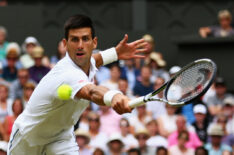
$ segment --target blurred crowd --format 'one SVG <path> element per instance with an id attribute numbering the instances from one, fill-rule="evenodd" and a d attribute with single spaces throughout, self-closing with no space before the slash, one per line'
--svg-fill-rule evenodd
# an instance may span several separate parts
<path id="1" fill-rule="evenodd" d="M 234 99 L 233 95 L 227 92 L 227 84 L 222 77 L 217 77 L 215 82 L 205 95 L 185 106 L 181 107 L 175 107 L 156 101 L 152 101 L 142 106 L 136 108 L 130 113 L 119 115 L 109 107 L 103 106 L 98 106 L 93 103 L 85 110 L 74 128 L 74 133 L 80 149 L 80 155 L 155 155 L 166 155 L 170 154 L 177 155 L 231 155 L 234 148 Z M 0 140 L 0 154 L 6 153 L 7 144 L 14 121 L 22 112 L 26 106 L 31 94 L 45 74 L 47 74 L 56 63 L 66 55 L 66 49 L 61 41 L 59 41 L 56 56 L 48 57 L 44 49 L 36 37 L 30 36 L 26 37 L 21 46 L 15 42 L 7 42 L 7 29 L 0 25 Z M 173 66 L 167 70 L 167 63 L 164 59 L 162 53 L 155 51 L 155 43 L 154 39 L 151 35 L 147 34 L 142 37 L 147 43 L 147 52 L 144 54 L 146 59 L 139 59 L 120 61 L 101 67 L 96 76 L 96 84 L 105 86 L 113 90 L 119 90 L 131 99 L 148 94 L 154 90 L 159 88 L 176 73 L 182 68 L 179 66 Z M 233 28 L 224 29 L 221 25 L 221 28 L 205 27 L 200 29 L 200 33 L 202 37 L 206 37 L 212 33 L 216 36 L 228 36 L 225 34 L 233 34 Z M 218 15 L 220 23 L 231 21 L 231 15 L 225 10 Z M 163 92 L 157 94 L 157 98 L 164 98 Z"/>

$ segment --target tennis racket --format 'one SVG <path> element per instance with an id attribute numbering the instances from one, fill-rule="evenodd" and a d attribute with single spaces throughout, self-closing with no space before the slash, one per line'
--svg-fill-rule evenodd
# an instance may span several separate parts
<path id="1" fill-rule="evenodd" d="M 191 102 L 193 100 L 200 97 L 201 96 L 207 91 L 212 84 L 215 78 L 217 69 L 216 65 L 212 60 L 208 59 L 199 59 L 189 64 L 184 67 L 171 78 L 171 79 L 158 89 L 144 96 L 139 97 L 128 102 L 129 106 L 133 108 L 144 104 L 148 102 L 149 101 L 157 101 L 164 102 L 170 105 L 175 106 L 181 106 Z M 155 97 L 155 95 L 162 91 L 165 90 L 164 93 L 164 99 L 158 98 Z"/>

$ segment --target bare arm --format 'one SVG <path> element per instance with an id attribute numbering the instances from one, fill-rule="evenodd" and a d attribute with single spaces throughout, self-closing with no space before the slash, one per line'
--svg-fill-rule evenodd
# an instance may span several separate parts
<path id="1" fill-rule="evenodd" d="M 208 27 L 203 27 L 199 29 L 199 33 L 202 38 L 206 38 L 208 35 L 209 34 L 211 33 L 211 29 Z"/>
<path id="2" fill-rule="evenodd" d="M 80 89 L 76 95 L 79 98 L 81 98 L 89 100 L 99 105 L 105 106 L 105 103 L 103 102 L 103 98 L 106 92 L 110 90 L 109 89 L 105 87 L 101 86 L 98 86 L 93 84 L 89 84 Z M 117 113 L 121 114 L 129 112 L 131 112 L 131 109 L 128 105 L 128 103 L 129 99 L 125 96 L 121 94 L 116 94 L 113 98 L 111 102 L 111 106 Z"/>
<path id="3" fill-rule="evenodd" d="M 146 43 L 143 38 L 132 42 L 131 43 L 127 43 L 128 39 L 128 35 L 126 34 L 122 40 L 115 48 L 115 49 L 117 53 L 119 61 L 120 60 L 124 60 L 136 58 L 144 58 L 144 56 L 143 55 L 139 55 L 139 53 L 144 53 L 146 51 L 145 47 Z M 102 57 L 100 53 L 96 53 L 92 55 L 94 58 L 96 62 L 96 67 L 99 67 L 103 65 L 103 62 Z"/>

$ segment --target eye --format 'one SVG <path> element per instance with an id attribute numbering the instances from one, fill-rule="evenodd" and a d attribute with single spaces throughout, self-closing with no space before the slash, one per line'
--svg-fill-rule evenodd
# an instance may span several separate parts
<path id="1" fill-rule="evenodd" d="M 83 36 L 82 39 L 84 41 L 89 41 L 89 37 L 87 36 Z"/>
<path id="2" fill-rule="evenodd" d="M 71 39 L 72 42 L 77 42 L 78 40 L 78 38 L 76 37 L 74 37 L 72 38 Z"/>

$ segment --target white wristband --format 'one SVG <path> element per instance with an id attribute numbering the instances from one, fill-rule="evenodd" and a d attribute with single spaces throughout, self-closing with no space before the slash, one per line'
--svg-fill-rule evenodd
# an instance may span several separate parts
<path id="1" fill-rule="evenodd" d="M 104 103 L 108 106 L 111 106 L 111 102 L 113 97 L 117 94 L 121 94 L 123 93 L 117 90 L 109 90 L 109 91 L 105 93 L 103 99 Z"/>
<path id="2" fill-rule="evenodd" d="M 108 49 L 104 51 L 101 51 L 100 53 L 102 57 L 103 61 L 103 65 L 109 64 L 113 62 L 118 60 L 118 56 L 116 51 L 114 47 L 109 49 Z"/>

